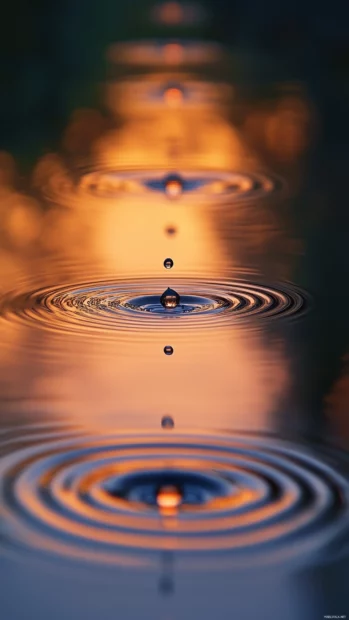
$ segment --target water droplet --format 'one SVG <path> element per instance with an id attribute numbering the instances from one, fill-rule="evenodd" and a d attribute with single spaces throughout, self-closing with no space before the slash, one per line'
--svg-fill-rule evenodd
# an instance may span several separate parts
<path id="1" fill-rule="evenodd" d="M 173 199 L 177 198 L 182 194 L 183 188 L 183 183 L 180 177 L 176 175 L 171 175 L 166 178 L 165 183 L 165 191 L 168 198 Z"/>
<path id="2" fill-rule="evenodd" d="M 173 347 L 169 345 L 164 347 L 164 353 L 167 355 L 172 355 L 174 351 Z"/>
<path id="3" fill-rule="evenodd" d="M 175 227 L 173 226 L 168 226 L 166 229 L 166 233 L 171 236 L 176 234 L 177 231 Z"/>
<path id="4" fill-rule="evenodd" d="M 162 428 L 167 429 L 173 429 L 174 427 L 174 421 L 172 417 L 170 416 L 164 416 L 162 419 L 161 424 Z"/>
<path id="5" fill-rule="evenodd" d="M 166 486 L 159 489 L 156 500 L 159 508 L 162 513 L 166 515 L 172 515 L 176 513 L 182 501 L 182 495 L 178 488 L 174 486 Z"/>
<path id="6" fill-rule="evenodd" d="M 164 267 L 167 269 L 171 269 L 173 267 L 174 263 L 172 259 L 170 258 L 166 258 L 164 262 Z"/>
<path id="7" fill-rule="evenodd" d="M 160 299 L 162 306 L 168 309 L 172 309 L 178 306 L 180 302 L 180 297 L 178 293 L 174 290 L 170 288 L 167 288 L 167 289 L 162 295 Z"/>

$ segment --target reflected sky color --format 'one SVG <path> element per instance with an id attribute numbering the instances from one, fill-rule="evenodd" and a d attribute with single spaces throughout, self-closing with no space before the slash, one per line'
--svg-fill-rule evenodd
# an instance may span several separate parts
<path id="1" fill-rule="evenodd" d="M 222 69 L 229 53 L 216 43 L 171 38 L 120 42 L 108 46 L 105 62 L 116 74 L 101 87 L 100 109 L 77 107 L 62 132 L 60 148 L 37 159 L 26 180 L 9 152 L 0 153 L 0 406 L 5 459 L 0 462 L 6 554 L 4 561 L 5 587 L 21 582 L 29 609 L 36 611 L 35 589 L 25 586 L 32 563 L 17 560 L 15 546 L 37 556 L 33 575 L 47 584 L 40 598 L 40 611 L 59 620 L 54 603 L 56 589 L 62 591 L 66 608 L 85 612 L 83 620 L 95 620 L 95 601 L 121 594 L 115 604 L 98 612 L 103 620 L 115 617 L 115 609 L 130 610 L 130 618 L 145 617 L 137 596 L 143 593 L 155 618 L 207 618 L 256 617 L 262 608 L 264 617 L 305 618 L 316 605 L 297 583 L 304 576 L 316 584 L 325 548 L 337 562 L 346 557 L 338 542 L 347 534 L 348 483 L 334 445 L 347 447 L 348 342 L 345 335 L 345 294 L 340 292 L 337 307 L 330 303 L 320 275 L 339 271 L 337 286 L 346 280 L 332 250 L 326 199 L 321 202 L 309 179 L 313 154 L 321 132 L 320 113 L 302 82 L 285 81 L 262 93 Z M 200 28 L 209 14 L 195 2 L 165 2 L 154 5 L 149 20 L 162 28 Z M 170 286 L 182 299 L 168 310 L 160 296 Z M 42 574 L 42 559 L 51 569 L 57 589 Z M 94 591 L 90 608 L 82 594 L 86 584 Z M 66 560 L 71 580 L 60 574 Z M 238 67 L 239 56 L 230 54 L 230 65 Z M 253 584 L 253 596 L 239 596 Z M 70 561 L 78 561 L 81 573 L 76 573 Z M 174 265 L 165 270 L 164 261 L 170 257 Z M 324 259 L 323 242 L 330 248 Z"/>

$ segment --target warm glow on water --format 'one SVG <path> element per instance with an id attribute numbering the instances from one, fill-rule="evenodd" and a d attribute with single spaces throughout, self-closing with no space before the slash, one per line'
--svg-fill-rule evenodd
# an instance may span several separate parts
<path id="1" fill-rule="evenodd" d="M 164 23 L 174 25 L 180 23 L 183 17 L 183 10 L 181 6 L 178 2 L 165 2 L 161 8 L 159 12 L 160 14 L 160 18 Z"/>
<path id="2" fill-rule="evenodd" d="M 167 515 L 176 514 L 181 502 L 181 495 L 179 491 L 174 487 L 165 487 L 160 489 L 157 495 L 157 503 L 159 508 L 163 515 Z"/>
<path id="3" fill-rule="evenodd" d="M 180 64 L 184 58 L 184 50 L 181 44 L 175 43 L 169 43 L 164 46 L 163 53 L 164 59 L 167 64 L 174 65 Z"/>
<path id="4" fill-rule="evenodd" d="M 164 99 L 167 105 L 173 108 L 177 107 L 182 103 L 183 99 L 183 95 L 182 91 L 178 88 L 172 87 L 173 88 L 169 88 L 165 91 L 164 98 Z"/>
<path id="5" fill-rule="evenodd" d="M 106 82 L 95 87 L 101 101 L 82 107 L 90 92 L 75 76 L 73 59 L 70 79 L 79 95 L 54 151 L 40 144 L 40 156 L 29 166 L 27 159 L 0 152 L 0 408 L 1 416 L 0 501 L 1 505 L 0 574 L 4 588 L 3 620 L 39 620 L 135 618 L 231 619 L 279 618 L 301 620 L 323 616 L 323 606 L 309 597 L 330 569 L 335 588 L 321 592 L 330 613 L 344 613 L 338 574 L 346 574 L 349 492 L 344 453 L 349 435 L 347 419 L 348 375 L 346 224 L 339 187 L 344 168 L 334 155 L 329 163 L 321 141 L 321 115 L 328 102 L 318 109 L 314 90 L 296 79 L 278 82 L 283 60 L 269 69 L 268 54 L 246 54 L 236 45 L 232 51 L 202 38 L 205 28 L 219 29 L 223 2 L 210 8 L 195 2 L 144 2 L 127 27 L 143 33 L 147 13 L 150 36 L 110 44 L 106 52 Z"/>
<path id="6" fill-rule="evenodd" d="M 98 114 L 80 111 L 74 115 L 64 137 L 70 149 L 79 149 L 89 127 L 93 171 L 73 185 L 68 170 L 57 156 L 46 156 L 35 166 L 34 185 L 53 200 L 37 224 L 40 242 L 31 258 L 30 278 L 24 274 L 18 287 L 19 295 L 29 295 L 41 288 L 50 300 L 48 312 L 28 300 L 14 322 L 9 309 L 9 320 L 0 324 L 5 359 L 11 358 L 11 369 L 20 355 L 24 376 L 30 366 L 30 380 L 21 383 L 25 398 L 8 404 L 8 408 L 34 411 L 39 419 L 48 408 L 57 418 L 69 411 L 69 419 L 96 431 L 116 426 L 157 429 L 164 415 L 174 415 L 179 426 L 273 430 L 278 403 L 291 386 L 290 366 L 286 355 L 287 342 L 277 330 L 254 314 L 263 304 L 272 304 L 274 292 L 268 301 L 269 292 L 258 286 L 269 282 L 253 259 L 255 246 L 262 261 L 273 248 L 278 220 L 266 220 L 266 214 L 255 199 L 240 205 L 234 183 L 239 182 L 239 193 L 253 192 L 253 183 L 249 175 L 259 163 L 240 133 L 222 115 L 221 103 L 208 104 L 213 93 L 207 90 L 208 99 L 193 99 L 190 107 L 173 110 L 150 96 L 145 112 L 137 97 L 133 97 L 132 83 L 110 84 L 106 90 L 109 108 L 116 114 L 120 109 L 124 122 L 119 130 L 105 130 Z M 176 289 L 180 295 L 196 295 L 204 306 L 212 302 L 212 313 L 165 317 L 125 310 L 123 304 L 141 296 L 155 296 L 158 301 L 167 286 Z M 21 217 L 34 222 L 32 213 L 39 208 L 28 199 L 6 189 L 9 203 L 21 209 Z M 161 78 L 137 80 L 138 94 L 146 101 L 147 92 L 170 82 L 172 73 L 161 74 Z M 245 304 L 248 321 L 236 318 L 223 307 L 224 313 L 216 313 L 220 303 Z M 8 380 L 3 392 L 9 399 L 17 389 L 17 379 L 7 370 Z M 227 170 L 245 171 L 246 177 L 231 182 L 219 176 Z M 164 346 L 172 345 L 176 354 L 167 358 L 163 354 Z M 175 267 L 165 271 L 163 262 L 170 255 Z M 282 272 L 273 266 L 268 279 L 272 281 Z M 191 79 L 186 82 L 190 100 Z M 245 281 L 255 288 L 245 290 Z M 98 304 L 107 304 L 101 314 Z M 177 232 L 169 237 L 169 226 Z M 184 87 L 186 84 L 185 72 L 181 76 Z M 227 91 L 222 88 L 221 102 Z"/>

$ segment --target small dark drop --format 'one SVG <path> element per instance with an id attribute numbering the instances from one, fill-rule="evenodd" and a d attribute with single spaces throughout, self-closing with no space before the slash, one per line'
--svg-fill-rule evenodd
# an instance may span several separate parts
<path id="1" fill-rule="evenodd" d="M 166 258 L 164 262 L 164 267 L 167 269 L 171 269 L 173 267 L 174 263 L 172 259 L 170 258 Z"/>
<path id="2" fill-rule="evenodd" d="M 173 354 L 174 350 L 172 346 L 168 345 L 164 347 L 164 353 L 169 356 Z"/>
<path id="3" fill-rule="evenodd" d="M 180 297 L 178 293 L 174 290 L 170 288 L 166 288 L 168 289 L 161 295 L 160 301 L 163 307 L 168 309 L 172 309 L 178 306 L 180 302 Z"/>
<path id="4" fill-rule="evenodd" d="M 172 417 L 170 416 L 164 416 L 162 419 L 161 424 L 162 428 L 167 429 L 173 429 L 174 427 L 174 421 Z"/>
<path id="5" fill-rule="evenodd" d="M 166 229 L 166 233 L 170 236 L 171 236 L 175 235 L 177 231 L 175 227 L 173 226 L 168 226 Z"/>

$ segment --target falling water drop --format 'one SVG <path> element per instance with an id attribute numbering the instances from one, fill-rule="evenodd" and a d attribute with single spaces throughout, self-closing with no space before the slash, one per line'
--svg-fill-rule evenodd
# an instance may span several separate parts
<path id="1" fill-rule="evenodd" d="M 174 350 L 172 346 L 168 345 L 164 347 L 164 353 L 169 356 L 173 354 Z"/>
<path id="2" fill-rule="evenodd" d="M 177 231 L 175 227 L 173 226 L 168 226 L 166 229 L 166 233 L 170 236 L 171 236 L 175 235 Z"/>
<path id="3" fill-rule="evenodd" d="M 173 429 L 174 427 L 174 421 L 172 417 L 170 416 L 164 416 L 162 419 L 161 424 L 162 428 L 167 429 Z"/>
<path id="4" fill-rule="evenodd" d="M 160 299 L 162 306 L 168 309 L 173 309 L 177 307 L 179 305 L 180 301 L 180 297 L 178 293 L 174 290 L 170 288 L 167 288 L 167 289 L 162 295 Z"/>
<path id="5" fill-rule="evenodd" d="M 164 262 L 164 267 L 167 269 L 171 269 L 173 267 L 174 263 L 172 259 L 170 258 L 166 258 Z"/>
<path id="6" fill-rule="evenodd" d="M 168 176 L 165 180 L 165 191 L 168 198 L 173 199 L 177 198 L 182 194 L 183 188 L 183 183 L 180 177 L 176 175 L 170 175 L 172 176 Z"/>

